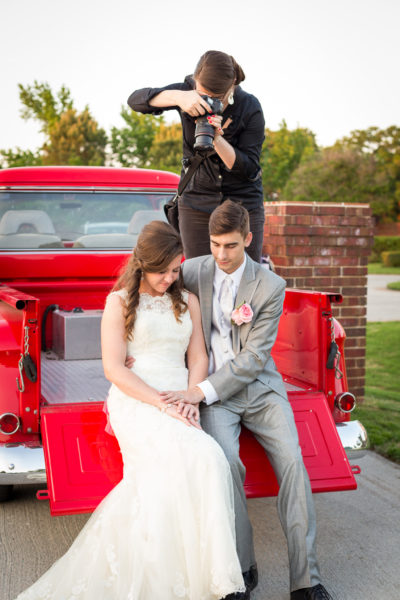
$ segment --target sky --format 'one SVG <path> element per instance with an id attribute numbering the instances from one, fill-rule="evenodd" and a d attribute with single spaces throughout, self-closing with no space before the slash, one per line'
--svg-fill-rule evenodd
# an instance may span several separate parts
<path id="1" fill-rule="evenodd" d="M 247 76 L 241 87 L 261 100 L 267 127 L 275 130 L 284 118 L 289 128 L 304 127 L 314 131 L 319 145 L 327 146 L 354 130 L 375 126 L 383 128 L 400 123 L 400 0 L 225 0 L 196 2 L 171 0 L 0 0 L 0 148 L 37 149 L 43 142 L 38 123 L 21 119 L 18 83 L 29 85 L 35 80 L 48 82 L 55 93 L 64 84 L 70 89 L 76 106 L 81 111 L 87 104 L 93 116 L 106 131 L 122 125 L 120 111 L 132 91 L 141 87 L 158 86 L 180 81 L 193 71 L 201 54 L 210 49 L 221 50 L 233 55 Z M 178 114 L 173 112 L 166 120 L 178 120 Z"/>

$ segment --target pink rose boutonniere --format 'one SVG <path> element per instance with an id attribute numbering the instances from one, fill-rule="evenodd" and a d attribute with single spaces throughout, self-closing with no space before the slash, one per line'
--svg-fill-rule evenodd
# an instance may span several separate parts
<path id="1" fill-rule="evenodd" d="M 231 315 L 231 320 L 232 324 L 239 326 L 245 323 L 250 323 L 253 316 L 253 312 L 249 304 L 245 302 L 236 307 L 233 311 Z"/>

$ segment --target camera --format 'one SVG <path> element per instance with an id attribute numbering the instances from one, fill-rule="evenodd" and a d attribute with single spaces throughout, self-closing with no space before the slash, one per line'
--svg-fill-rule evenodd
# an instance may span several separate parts
<path id="1" fill-rule="evenodd" d="M 213 150 L 213 142 L 215 134 L 215 128 L 207 121 L 207 114 L 197 118 L 195 130 L 195 140 L 194 149 L 201 153 Z M 208 104 L 212 110 L 213 114 L 221 114 L 223 106 L 222 102 L 218 98 L 214 98 L 203 94 L 202 97 Z"/>

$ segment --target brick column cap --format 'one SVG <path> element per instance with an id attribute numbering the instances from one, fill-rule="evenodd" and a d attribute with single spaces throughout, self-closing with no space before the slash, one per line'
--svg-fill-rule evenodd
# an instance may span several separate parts
<path id="1" fill-rule="evenodd" d="M 325 206 L 345 208 L 365 208 L 369 209 L 370 205 L 365 202 L 301 202 L 290 202 L 287 200 L 265 200 L 264 204 L 268 206 L 316 206 L 321 207 Z"/>
<path id="2" fill-rule="evenodd" d="M 325 206 L 348 207 L 353 207 L 370 208 L 370 205 L 368 203 L 330 202 L 318 202 L 296 201 L 265 201 L 264 204 L 275 206 L 316 206 L 321 207 Z"/>

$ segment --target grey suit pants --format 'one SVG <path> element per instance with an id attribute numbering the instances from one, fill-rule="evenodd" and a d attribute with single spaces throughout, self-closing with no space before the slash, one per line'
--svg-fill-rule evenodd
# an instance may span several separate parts
<path id="1" fill-rule="evenodd" d="M 292 410 L 289 401 L 273 391 L 268 391 L 264 385 L 256 380 L 237 395 L 224 403 L 217 402 L 209 406 L 202 403 L 201 410 L 201 424 L 205 431 L 217 440 L 223 449 L 230 464 L 233 479 L 236 523 L 237 550 L 243 573 L 256 563 L 254 552 L 252 528 L 247 511 L 247 503 L 243 485 L 245 477 L 245 468 L 239 457 L 239 436 L 242 423 L 252 432 L 263 447 L 273 467 L 280 487 L 277 503 L 278 514 L 287 539 L 290 571 L 290 591 L 315 585 L 320 582 L 320 577 L 315 550 L 316 523 L 314 505 L 308 475 L 305 469 L 302 457 Z"/>

